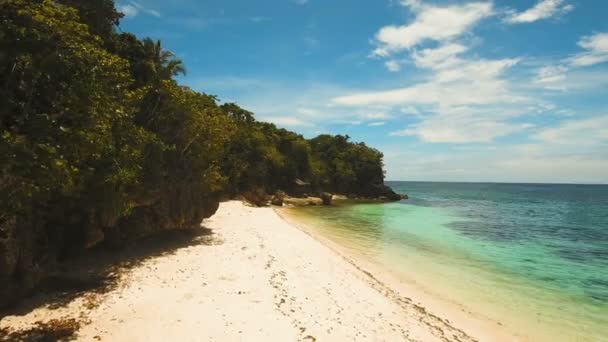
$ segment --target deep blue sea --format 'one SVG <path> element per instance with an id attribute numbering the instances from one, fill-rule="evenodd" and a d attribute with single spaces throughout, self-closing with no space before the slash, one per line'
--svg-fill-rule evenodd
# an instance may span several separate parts
<path id="1" fill-rule="evenodd" d="M 421 284 L 432 294 L 463 306 L 468 310 L 504 325 L 525 340 L 564 341 L 608 341 L 608 185 L 574 185 L 406 182 L 387 182 L 398 192 L 407 193 L 411 198 L 397 203 L 379 204 L 345 204 L 327 208 L 298 208 L 299 216 L 326 237 L 361 254 L 406 279 Z"/>

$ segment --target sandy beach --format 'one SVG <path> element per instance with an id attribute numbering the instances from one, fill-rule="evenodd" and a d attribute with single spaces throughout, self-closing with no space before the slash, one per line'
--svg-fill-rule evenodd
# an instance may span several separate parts
<path id="1" fill-rule="evenodd" d="M 6 334 L 27 331 L 53 320 L 70 321 L 78 326 L 75 337 L 79 340 L 128 341 L 334 341 L 457 341 L 488 340 L 466 325 L 458 326 L 448 312 L 436 312 L 419 304 L 415 293 L 400 294 L 334 250 L 285 220 L 271 208 L 253 208 L 236 201 L 222 203 L 217 214 L 203 223 L 205 234 L 194 234 L 170 251 L 159 250 L 135 262 L 122 262 L 126 267 L 109 269 L 104 275 L 113 279 L 113 285 L 102 291 L 92 289 L 79 292 L 59 305 L 35 298 L 17 313 L 12 313 L 0 319 L 0 328 Z"/>

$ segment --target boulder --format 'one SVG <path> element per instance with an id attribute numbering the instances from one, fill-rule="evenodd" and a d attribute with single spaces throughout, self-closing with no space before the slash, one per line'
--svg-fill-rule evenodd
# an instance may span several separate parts
<path id="1" fill-rule="evenodd" d="M 332 194 L 327 192 L 322 192 L 324 193 L 321 193 L 320 197 L 322 200 L 323 205 L 331 205 L 332 203 L 333 196 Z"/>
<path id="2" fill-rule="evenodd" d="M 396 193 L 392 188 L 386 185 L 381 185 L 376 188 L 374 192 L 374 197 L 381 200 L 390 201 L 399 201 L 403 199 L 407 198 L 406 194 L 405 196 L 401 194 Z"/>
<path id="3" fill-rule="evenodd" d="M 273 196 L 271 199 L 271 204 L 275 206 L 283 206 L 284 201 L 286 194 L 282 191 L 277 191 Z"/>
<path id="4" fill-rule="evenodd" d="M 318 197 L 313 197 L 299 198 L 287 196 L 284 199 L 284 203 L 285 205 L 294 206 L 318 206 L 323 205 L 323 201 L 322 199 Z"/>
<path id="5" fill-rule="evenodd" d="M 261 187 L 256 187 L 242 194 L 246 201 L 254 206 L 261 207 L 269 205 L 270 200 L 270 196 L 266 193 L 265 189 Z"/>
<path id="6" fill-rule="evenodd" d="M 319 206 L 324 204 L 322 203 L 324 203 L 322 199 L 318 197 L 308 197 L 308 204 L 314 206 Z"/>

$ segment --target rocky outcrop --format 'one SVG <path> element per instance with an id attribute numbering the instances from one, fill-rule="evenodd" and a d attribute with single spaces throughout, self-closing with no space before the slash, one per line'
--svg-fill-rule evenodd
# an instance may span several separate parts
<path id="1" fill-rule="evenodd" d="M 0 221 L 0 308 L 13 304 L 28 293 L 50 273 L 55 269 L 56 265 L 64 259 L 76 257 L 87 249 L 100 245 L 111 247 L 123 247 L 141 238 L 153 235 L 165 230 L 198 228 L 202 220 L 213 215 L 219 207 L 219 196 L 198 194 L 194 191 L 185 191 L 175 190 L 163 199 L 151 205 L 137 207 L 127 216 L 122 217 L 111 214 L 102 214 L 94 212 L 82 212 L 44 208 L 53 213 L 41 218 L 38 213 L 44 211 L 33 209 L 19 216 Z M 180 201 L 186 201 L 192 205 L 187 206 L 179 205 Z"/>
<path id="2" fill-rule="evenodd" d="M 377 199 L 387 201 L 399 201 L 403 199 L 407 199 L 409 197 L 406 195 L 396 193 L 393 189 L 388 186 L 383 184 L 373 188 L 369 193 L 369 197 L 373 199 Z"/>
<path id="3" fill-rule="evenodd" d="M 326 192 L 322 192 L 320 195 L 321 200 L 323 205 L 331 205 L 332 203 L 333 195 L 330 193 Z"/>
<path id="4" fill-rule="evenodd" d="M 272 196 L 271 200 L 271 204 L 275 206 L 283 206 L 286 195 L 283 191 L 278 191 Z"/>
<path id="5" fill-rule="evenodd" d="M 288 206 L 318 206 L 323 205 L 323 201 L 321 198 L 317 197 L 309 197 L 299 198 L 286 196 L 284 199 L 284 204 Z"/>
<path id="6" fill-rule="evenodd" d="M 266 191 L 263 187 L 256 187 L 247 191 L 242 194 L 243 198 L 249 203 L 255 206 L 260 207 L 268 206 L 271 200 L 271 197 Z"/>

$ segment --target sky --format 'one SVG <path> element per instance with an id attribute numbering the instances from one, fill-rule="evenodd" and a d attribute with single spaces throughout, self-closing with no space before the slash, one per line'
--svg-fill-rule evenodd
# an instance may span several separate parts
<path id="1" fill-rule="evenodd" d="M 156 39 L 185 62 L 187 74 L 178 81 L 199 91 L 216 95 L 224 102 L 234 102 L 255 113 L 257 118 L 300 133 L 309 138 L 322 134 L 347 134 L 355 141 L 362 141 L 384 152 L 388 180 L 435 181 L 568 183 L 608 183 L 608 0 L 305 0 L 148 0 L 120 1 L 116 5 L 125 15 L 120 26 L 121 30 Z"/>

